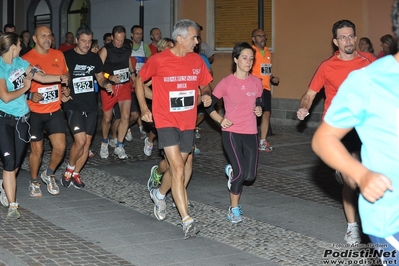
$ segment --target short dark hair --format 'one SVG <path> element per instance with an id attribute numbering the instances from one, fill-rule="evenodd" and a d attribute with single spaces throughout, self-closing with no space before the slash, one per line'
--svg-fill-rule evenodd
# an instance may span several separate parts
<path id="1" fill-rule="evenodd" d="M 4 25 L 3 30 L 5 32 L 6 32 L 6 28 L 16 28 L 16 26 L 15 25 L 11 23 L 8 23 Z"/>
<path id="2" fill-rule="evenodd" d="M 83 34 L 88 35 L 92 35 L 93 37 L 93 32 L 90 27 L 86 26 L 87 25 L 83 25 L 81 26 L 77 29 L 75 37 L 78 39 L 79 39 L 79 37 Z"/>
<path id="3" fill-rule="evenodd" d="M 150 30 L 150 34 L 151 36 L 154 30 L 159 30 L 161 29 L 155 27 Z"/>
<path id="4" fill-rule="evenodd" d="M 107 37 L 111 37 L 112 35 L 112 33 L 105 33 L 103 36 L 103 41 L 106 41 Z"/>
<path id="5" fill-rule="evenodd" d="M 251 45 L 246 42 L 238 42 L 234 47 L 232 53 L 232 70 L 233 74 L 237 69 L 237 66 L 234 60 L 234 59 L 238 59 L 239 56 L 244 49 L 248 49 L 252 50 L 254 55 L 255 55 L 255 51 L 252 47 Z"/>
<path id="6" fill-rule="evenodd" d="M 356 35 L 356 29 L 355 24 L 348 20 L 340 20 L 340 21 L 335 22 L 332 28 L 332 32 L 334 40 L 335 39 L 337 39 L 337 30 L 345 27 L 349 27 L 353 29 L 354 35 L 355 37 Z"/>
<path id="7" fill-rule="evenodd" d="M 116 33 L 125 33 L 126 35 L 126 30 L 124 26 L 120 25 L 116 25 L 118 26 L 114 26 L 112 30 L 112 36 L 115 36 Z"/>
<path id="8" fill-rule="evenodd" d="M 68 32 L 65 34 L 65 38 L 67 38 L 68 34 L 72 34 L 73 36 L 73 33 L 72 32 Z"/>
<path id="9" fill-rule="evenodd" d="M 144 28 L 138 25 L 134 25 L 133 27 L 132 25 L 131 32 L 132 33 L 134 33 L 134 30 L 137 28 L 143 29 Z"/>
<path id="10" fill-rule="evenodd" d="M 26 33 L 30 33 L 30 31 L 29 30 L 25 30 L 21 32 L 20 37 L 22 39 L 24 34 Z"/>

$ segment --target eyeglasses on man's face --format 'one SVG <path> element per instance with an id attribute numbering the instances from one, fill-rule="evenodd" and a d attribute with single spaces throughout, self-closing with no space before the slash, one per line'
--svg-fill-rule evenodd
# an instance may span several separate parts
<path id="1" fill-rule="evenodd" d="M 337 37 L 336 39 L 341 41 L 345 42 L 349 40 L 350 41 L 354 40 L 356 36 L 355 36 L 351 34 L 352 35 L 346 35 L 348 36 L 342 35 Z"/>

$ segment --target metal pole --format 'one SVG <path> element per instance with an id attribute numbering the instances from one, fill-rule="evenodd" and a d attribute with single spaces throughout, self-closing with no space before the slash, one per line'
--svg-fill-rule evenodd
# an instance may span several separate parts
<path id="1" fill-rule="evenodd" d="M 260 29 L 264 29 L 264 0 L 258 0 L 258 28 Z"/>
<path id="2" fill-rule="evenodd" d="M 144 1 L 142 0 L 140 2 L 139 17 L 139 24 L 143 29 L 143 33 L 144 31 Z"/>
<path id="3" fill-rule="evenodd" d="M 5 23 L 10 23 L 15 24 L 14 17 L 14 0 L 8 0 L 7 3 L 7 22 Z"/>

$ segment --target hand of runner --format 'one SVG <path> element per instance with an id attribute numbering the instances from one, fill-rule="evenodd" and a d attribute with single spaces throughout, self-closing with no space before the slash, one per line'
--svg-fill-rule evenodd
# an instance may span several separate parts
<path id="1" fill-rule="evenodd" d="M 68 101 L 74 99 L 70 96 L 65 96 L 63 93 L 61 98 L 62 102 L 64 102 L 64 103 Z"/>
<path id="2" fill-rule="evenodd" d="M 109 81 L 110 80 L 116 84 L 120 83 L 120 75 L 112 75 L 109 77 Z"/>
<path id="3" fill-rule="evenodd" d="M 30 73 L 23 79 L 24 87 L 28 87 L 27 88 L 28 91 L 31 85 L 31 81 L 33 77 L 34 76 Z"/>
<path id="4" fill-rule="evenodd" d="M 32 102 L 38 103 L 39 101 L 43 99 L 43 97 L 41 93 L 36 92 L 32 92 L 32 99 L 31 97 Z"/>
<path id="5" fill-rule="evenodd" d="M 148 123 L 153 122 L 152 114 L 150 110 L 144 110 L 146 111 L 142 111 L 141 114 L 142 115 L 141 118 L 143 121 L 148 122 Z"/>
<path id="6" fill-rule="evenodd" d="M 223 119 L 220 124 L 222 128 L 227 128 L 233 125 L 233 122 L 226 118 L 223 118 Z"/>
<path id="7" fill-rule="evenodd" d="M 210 95 L 206 94 L 204 95 L 202 95 L 201 98 L 202 102 L 204 106 L 205 107 L 209 107 L 212 103 L 212 99 Z"/>
<path id="8" fill-rule="evenodd" d="M 387 190 L 393 191 L 391 180 L 385 176 L 381 174 L 370 171 L 368 171 L 368 173 L 362 177 L 358 185 L 362 194 L 365 199 L 372 203 L 376 201 L 382 197 L 386 191 Z"/>
<path id="9" fill-rule="evenodd" d="M 308 110 L 309 112 L 309 110 L 305 108 L 300 108 L 299 110 L 298 108 L 297 114 L 297 118 L 300 120 L 304 120 L 306 116 L 310 115 L 309 114 Z"/>
<path id="10" fill-rule="evenodd" d="M 65 75 L 62 75 L 60 76 L 61 84 L 65 84 L 65 86 L 68 86 L 68 76 L 64 74 Z"/>
<path id="11" fill-rule="evenodd" d="M 67 98 L 70 94 L 70 90 L 69 87 L 62 87 L 62 91 L 61 91 L 63 95 L 65 95 Z"/>
<path id="12" fill-rule="evenodd" d="M 256 116 L 258 117 L 262 116 L 262 107 L 258 106 L 255 106 L 253 111 Z"/>
<path id="13" fill-rule="evenodd" d="M 107 92 L 108 93 L 113 94 L 113 91 L 112 84 L 111 84 L 107 82 L 106 81 L 104 89 L 105 88 Z"/>

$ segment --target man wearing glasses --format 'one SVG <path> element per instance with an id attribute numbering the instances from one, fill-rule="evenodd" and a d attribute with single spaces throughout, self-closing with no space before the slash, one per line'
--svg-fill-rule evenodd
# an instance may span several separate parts
<path id="1" fill-rule="evenodd" d="M 374 56 L 369 53 L 365 53 L 355 50 L 356 36 L 356 30 L 355 26 L 351 21 L 345 20 L 340 20 L 334 24 L 332 29 L 333 37 L 333 43 L 338 49 L 331 57 L 320 64 L 309 84 L 308 89 L 302 97 L 300 101 L 300 107 L 297 113 L 298 120 L 304 120 L 309 113 L 309 109 L 317 93 L 324 87 L 326 96 L 323 113 L 323 118 L 337 92 L 339 87 L 350 73 L 354 70 L 362 68 L 368 65 L 375 60 Z M 361 241 L 359 226 L 356 221 L 356 202 L 357 198 L 356 183 L 345 175 L 341 175 L 337 170 L 336 175 L 337 181 L 343 185 L 342 195 L 344 211 L 348 224 L 345 240 L 350 244 L 360 243 Z M 360 159 L 359 154 L 361 143 L 356 131 L 352 130 L 341 140 L 353 157 Z"/>
<path id="2" fill-rule="evenodd" d="M 271 97 L 270 84 L 274 85 L 278 85 L 279 81 L 279 78 L 272 75 L 271 73 L 272 63 L 271 54 L 269 50 L 266 46 L 267 37 L 262 29 L 257 29 L 252 32 L 252 37 L 253 47 L 256 51 L 252 70 L 252 74 L 258 77 L 262 80 L 262 84 L 264 89 L 262 95 L 263 107 L 263 111 L 260 130 L 260 136 L 259 151 L 269 152 L 273 150 L 269 143 L 266 139 L 269 128 L 271 111 Z"/>

